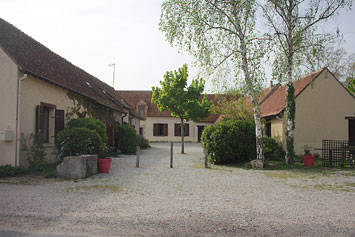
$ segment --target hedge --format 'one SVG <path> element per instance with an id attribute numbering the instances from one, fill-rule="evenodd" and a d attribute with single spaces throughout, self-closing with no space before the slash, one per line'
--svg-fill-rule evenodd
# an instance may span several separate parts
<path id="1" fill-rule="evenodd" d="M 106 131 L 106 127 L 104 123 L 96 119 L 92 118 L 75 118 L 77 119 L 72 119 L 68 122 L 67 127 L 70 128 L 75 128 L 73 127 L 80 128 L 85 128 L 96 131 L 100 136 L 103 143 L 106 144 L 108 143 L 108 137 Z"/>
<path id="2" fill-rule="evenodd" d="M 240 120 L 229 120 L 227 121 L 222 121 L 216 124 L 211 125 L 204 129 L 201 139 L 203 147 L 208 149 L 209 155 L 208 157 L 210 162 L 216 164 L 227 164 L 245 162 L 255 159 L 256 155 L 255 125 L 252 121 Z"/>
<path id="3" fill-rule="evenodd" d="M 124 125 L 116 124 L 115 129 L 115 145 L 116 150 L 120 150 L 122 153 L 127 154 L 132 154 L 136 152 L 136 148 L 138 144 L 139 140 L 139 139 L 136 133 L 136 130 L 130 126 L 125 124 Z"/>
<path id="4" fill-rule="evenodd" d="M 58 153 L 62 157 L 78 155 L 87 154 L 98 154 L 98 157 L 105 157 L 105 146 L 103 143 L 101 138 L 97 132 L 93 130 L 86 128 L 81 128 L 73 127 L 71 128 L 67 128 L 59 132 L 56 137 L 55 142 Z"/>

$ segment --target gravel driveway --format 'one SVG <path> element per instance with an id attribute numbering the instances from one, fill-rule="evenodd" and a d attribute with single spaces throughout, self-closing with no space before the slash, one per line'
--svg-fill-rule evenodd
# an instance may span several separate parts
<path id="1" fill-rule="evenodd" d="M 135 155 L 123 155 L 113 160 L 109 174 L 100 174 L 85 180 L 73 181 L 65 181 L 57 179 L 22 178 L 0 179 L 0 236 L 218 236 L 355 236 L 355 171 L 319 173 L 245 170 L 237 168 L 213 166 L 209 169 L 203 169 L 203 154 L 199 144 L 186 144 L 185 155 L 179 154 L 179 144 L 176 144 L 174 152 L 174 169 L 169 169 L 169 143 L 155 143 L 151 149 L 141 151 L 141 168 L 135 168 Z"/>

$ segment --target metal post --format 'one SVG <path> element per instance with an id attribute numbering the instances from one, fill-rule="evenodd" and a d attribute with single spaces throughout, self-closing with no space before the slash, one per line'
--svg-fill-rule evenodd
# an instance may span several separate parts
<path id="1" fill-rule="evenodd" d="M 332 153 L 332 149 L 329 149 L 329 167 L 332 167 L 332 158 L 333 154 Z"/>
<path id="2" fill-rule="evenodd" d="M 170 168 L 173 168 L 173 142 L 171 142 L 170 158 Z"/>
<path id="3" fill-rule="evenodd" d="M 139 168 L 140 156 L 140 146 L 137 146 L 136 151 L 136 168 Z"/>
<path id="4" fill-rule="evenodd" d="M 205 148 L 204 152 L 205 150 L 205 155 L 204 153 L 205 157 L 205 168 L 208 168 L 208 148 Z"/>
<path id="5" fill-rule="evenodd" d="M 115 73 L 115 63 L 109 64 L 110 67 L 113 67 L 113 89 L 114 87 Z"/>

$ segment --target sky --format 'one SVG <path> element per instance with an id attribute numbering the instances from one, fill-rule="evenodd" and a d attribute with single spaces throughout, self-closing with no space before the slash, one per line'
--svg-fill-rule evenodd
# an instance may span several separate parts
<path id="1" fill-rule="evenodd" d="M 114 89 L 119 90 L 151 90 L 151 86 L 159 86 L 159 81 L 163 79 L 163 75 L 168 71 L 176 70 L 186 62 L 190 68 L 190 80 L 197 76 L 198 68 L 192 68 L 190 64 L 194 60 L 191 56 L 174 48 L 166 41 L 163 33 L 159 31 L 159 22 L 162 0 L 30 0 L 1 0 L 0 17 L 12 24 L 62 57 L 106 83 L 112 86 L 113 82 L 113 67 L 109 67 L 109 64 L 116 63 Z M 325 24 L 326 28 L 333 31 L 338 26 L 343 33 L 346 41 L 345 48 L 349 53 L 355 53 L 355 5 L 351 11 L 343 12 Z M 206 92 L 213 92 L 213 86 L 211 81 L 206 81 Z"/>

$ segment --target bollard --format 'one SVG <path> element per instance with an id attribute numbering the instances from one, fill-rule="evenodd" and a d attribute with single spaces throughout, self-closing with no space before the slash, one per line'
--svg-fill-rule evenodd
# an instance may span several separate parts
<path id="1" fill-rule="evenodd" d="M 170 158 L 170 168 L 173 168 L 173 142 L 171 142 Z"/>
<path id="2" fill-rule="evenodd" d="M 208 168 L 208 150 L 206 147 L 204 151 L 205 151 L 205 168 Z"/>
<path id="3" fill-rule="evenodd" d="M 136 168 L 139 168 L 140 154 L 140 146 L 137 146 L 136 151 Z"/>

